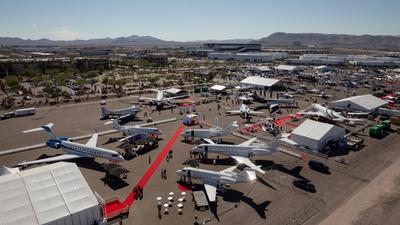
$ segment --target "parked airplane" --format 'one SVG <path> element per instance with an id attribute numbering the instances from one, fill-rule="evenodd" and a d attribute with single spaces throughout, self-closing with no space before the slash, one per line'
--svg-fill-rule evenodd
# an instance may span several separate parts
<path id="1" fill-rule="evenodd" d="M 246 165 L 254 170 L 259 172 L 263 174 L 265 173 L 260 167 L 255 165 L 249 158 L 256 155 L 269 155 L 273 154 L 276 150 L 278 148 L 279 144 L 278 140 L 274 140 L 267 144 L 253 144 L 257 141 L 256 137 L 249 140 L 238 145 L 218 144 L 214 143 L 211 139 L 203 139 L 209 143 L 205 144 L 201 144 L 193 148 L 192 147 L 192 152 L 204 154 L 207 158 L 208 153 L 215 153 L 224 155 L 230 157 L 234 159 L 238 162 Z"/>
<path id="2" fill-rule="evenodd" d="M 252 115 L 259 115 L 263 114 L 263 112 L 251 110 L 249 106 L 245 104 L 241 104 L 240 108 L 237 110 L 232 110 L 226 111 L 224 112 L 228 115 L 238 115 L 238 114 L 243 118 L 248 118 Z"/>
<path id="3" fill-rule="evenodd" d="M 150 135 L 159 136 L 157 135 L 162 135 L 162 133 L 158 128 L 154 127 L 143 127 L 139 125 L 131 126 L 123 126 L 119 124 L 118 120 L 111 120 L 103 124 L 112 124 L 113 129 L 114 129 L 127 135 L 132 135 L 140 133 Z"/>
<path id="4" fill-rule="evenodd" d="M 58 149 L 62 148 L 65 154 L 44 159 L 37 160 L 21 163 L 17 165 L 22 166 L 43 163 L 53 162 L 87 157 L 97 157 L 107 159 L 114 162 L 120 162 L 125 160 L 118 152 L 98 147 L 96 147 L 98 138 L 98 134 L 96 133 L 92 135 L 92 136 L 86 144 L 84 144 L 73 142 L 68 138 L 64 137 L 58 137 L 53 133 L 51 129 L 54 124 L 50 123 L 34 129 L 28 130 L 22 132 L 25 133 L 40 131 L 44 131 L 49 135 L 49 139 L 46 143 L 47 146 L 51 148 Z"/>
<path id="5" fill-rule="evenodd" d="M 270 106 L 275 105 L 277 105 L 281 107 L 297 107 L 298 103 L 297 102 L 294 98 L 281 98 L 277 99 L 266 99 L 265 104 L 270 107 Z"/>
<path id="6" fill-rule="evenodd" d="M 190 180 L 194 179 L 198 179 L 202 181 L 205 188 L 206 193 L 210 202 L 216 201 L 216 194 L 217 188 L 221 190 L 223 185 L 250 182 L 256 180 L 256 174 L 252 169 L 246 168 L 238 174 L 232 171 L 237 167 L 234 166 L 227 169 L 220 171 L 213 171 L 195 168 L 190 167 L 186 167 L 180 170 L 177 170 L 176 173 L 183 178 L 187 178 Z"/>
<path id="7" fill-rule="evenodd" d="M 362 119 L 350 118 L 345 117 L 338 112 L 336 112 L 323 106 L 319 104 L 312 104 L 311 106 L 299 112 L 298 113 L 302 115 L 316 116 L 323 117 L 323 118 L 337 122 L 344 123 L 348 123 L 352 124 L 356 123 L 360 123 L 362 124 L 366 122 Z"/>
<path id="8" fill-rule="evenodd" d="M 249 104 L 253 103 L 254 100 L 253 95 L 253 94 L 249 92 L 247 92 L 243 93 L 240 97 L 239 95 L 239 99 L 243 101 L 244 104 Z"/>
<path id="9" fill-rule="evenodd" d="M 170 97 L 164 97 L 164 90 L 150 89 L 153 91 L 157 92 L 157 96 L 154 98 L 142 96 L 139 97 L 139 101 L 148 101 L 150 105 L 154 105 L 158 108 L 162 108 L 166 105 L 170 105 L 170 101 L 176 99 L 182 98 L 182 96 Z"/>
<path id="10" fill-rule="evenodd" d="M 107 119 L 111 117 L 116 117 L 119 119 L 123 119 L 130 116 L 135 117 L 136 115 L 141 109 L 140 107 L 132 106 L 128 108 L 117 109 L 115 110 L 111 110 L 106 107 L 101 107 L 101 119 Z"/>
<path id="11" fill-rule="evenodd" d="M 236 121 L 229 123 L 225 128 L 218 127 L 216 123 L 214 127 L 207 129 L 190 129 L 186 130 L 180 134 L 182 136 L 186 138 L 195 138 L 193 137 L 202 138 L 207 138 L 211 139 L 212 138 L 230 135 L 233 129 L 238 127 L 238 125 Z"/>

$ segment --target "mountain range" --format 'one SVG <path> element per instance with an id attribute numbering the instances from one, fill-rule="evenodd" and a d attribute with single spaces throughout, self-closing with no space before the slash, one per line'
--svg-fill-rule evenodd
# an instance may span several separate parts
<path id="1" fill-rule="evenodd" d="M 380 35 L 357 35 L 335 34 L 305 33 L 288 33 L 278 32 L 257 40 L 249 39 L 215 40 L 197 41 L 189 42 L 167 41 L 150 36 L 142 36 L 134 35 L 126 37 L 110 38 L 103 38 L 83 40 L 60 41 L 47 39 L 40 39 L 36 40 L 6 37 L 0 37 L 0 45 L 7 46 L 83 46 L 81 47 L 90 46 L 125 46 L 148 47 L 199 47 L 203 43 L 208 42 L 241 43 L 261 43 L 263 47 L 300 47 L 313 45 L 317 47 L 358 48 L 379 49 L 396 50 L 400 50 L 400 36 Z"/>

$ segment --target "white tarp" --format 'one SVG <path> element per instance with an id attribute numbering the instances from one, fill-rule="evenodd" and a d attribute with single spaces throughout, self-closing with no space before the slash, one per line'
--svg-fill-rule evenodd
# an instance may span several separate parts
<path id="1" fill-rule="evenodd" d="M 0 208 L 0 225 L 55 224 L 59 225 L 64 224 L 82 225 L 91 224 L 101 220 L 101 213 L 99 205 L 95 197 L 78 168 L 74 163 L 61 162 L 2 176 L 0 178 Z"/>

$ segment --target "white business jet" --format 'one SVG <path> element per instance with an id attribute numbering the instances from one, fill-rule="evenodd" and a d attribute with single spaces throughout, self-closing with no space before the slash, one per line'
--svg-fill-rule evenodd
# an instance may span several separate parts
<path id="1" fill-rule="evenodd" d="M 257 179 L 255 172 L 249 168 L 245 168 L 242 172 L 238 173 L 238 174 L 232 171 L 237 167 L 234 166 L 227 169 L 220 171 L 213 171 L 195 168 L 190 167 L 186 167 L 180 170 L 177 170 L 176 173 L 183 178 L 188 178 L 189 180 L 194 179 L 198 179 L 202 181 L 205 188 L 206 193 L 210 202 L 214 202 L 216 199 L 216 194 L 217 188 L 221 190 L 223 185 L 241 183 L 245 183 L 253 181 Z"/>
<path id="2" fill-rule="evenodd" d="M 141 109 L 140 107 L 132 106 L 131 107 L 112 110 L 111 110 L 106 107 L 101 107 L 101 119 L 107 119 L 111 117 L 116 117 L 119 119 L 123 119 L 130 116 L 135 117 L 136 115 Z"/>
<path id="3" fill-rule="evenodd" d="M 96 133 L 92 135 L 92 136 L 86 144 L 84 144 L 73 142 L 68 138 L 64 137 L 59 137 L 55 136 L 51 129 L 54 124 L 50 123 L 34 129 L 28 130 L 22 132 L 25 133 L 40 131 L 44 131 L 48 134 L 49 140 L 45 143 L 48 147 L 56 149 L 62 149 L 65 153 L 62 155 L 52 157 L 44 159 L 37 160 L 25 162 L 18 164 L 20 166 L 24 166 L 34 164 L 53 162 L 67 160 L 79 158 L 91 157 L 95 157 L 107 159 L 113 162 L 120 162 L 125 160 L 119 153 L 115 151 L 102 148 L 96 147 L 98 138 L 98 134 Z"/>
<path id="4" fill-rule="evenodd" d="M 241 104 L 240 108 L 237 110 L 232 110 L 226 111 L 224 112 L 228 115 L 239 115 L 243 118 L 247 118 L 252 115 L 254 115 L 254 116 L 263 114 L 263 112 L 251 110 L 249 106 L 245 104 Z"/>
<path id="5" fill-rule="evenodd" d="M 267 144 L 255 144 L 258 138 L 253 138 L 249 140 L 238 145 L 218 144 L 214 143 L 211 139 L 203 139 L 209 143 L 199 145 L 193 148 L 192 147 L 192 152 L 205 154 L 207 156 L 208 153 L 215 153 L 223 155 L 228 156 L 234 159 L 239 163 L 242 163 L 256 171 L 257 171 L 263 174 L 266 173 L 261 168 L 253 163 L 249 158 L 256 155 L 271 155 L 276 151 L 279 146 L 279 142 L 277 139 L 273 139 L 272 141 Z"/>

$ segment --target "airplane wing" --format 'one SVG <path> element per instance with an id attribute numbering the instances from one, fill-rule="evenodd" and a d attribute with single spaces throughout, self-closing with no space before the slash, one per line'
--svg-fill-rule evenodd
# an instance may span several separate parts
<path id="1" fill-rule="evenodd" d="M 220 171 L 222 173 L 231 173 L 235 170 L 237 166 L 234 166 L 230 167 L 224 170 Z"/>
<path id="2" fill-rule="evenodd" d="M 89 147 L 96 147 L 97 145 L 98 138 L 98 134 L 96 133 L 94 134 L 93 134 L 91 138 L 89 140 L 85 145 Z"/>
<path id="3" fill-rule="evenodd" d="M 249 146 L 257 140 L 257 138 L 255 137 L 250 139 L 249 140 L 244 142 L 238 145 L 241 146 Z"/>
<path id="4" fill-rule="evenodd" d="M 124 119 L 131 116 L 131 114 L 129 113 L 127 114 L 125 114 L 118 117 L 118 119 Z"/>
<path id="5" fill-rule="evenodd" d="M 213 140 L 207 138 L 203 138 L 203 140 L 210 144 L 216 144 L 216 143 L 212 141 Z"/>
<path id="6" fill-rule="evenodd" d="M 248 112 L 248 114 L 253 115 L 259 115 L 264 114 L 264 112 L 258 111 L 254 111 L 252 110 Z"/>
<path id="7" fill-rule="evenodd" d="M 43 159 L 31 161 L 25 162 L 21 162 L 23 163 L 18 164 L 18 166 L 22 166 L 35 164 L 46 163 L 60 161 L 74 159 L 83 157 L 85 156 L 81 156 L 70 154 L 65 154 L 57 156 L 56 156 Z"/>
<path id="8" fill-rule="evenodd" d="M 204 183 L 205 190 L 207 195 L 210 202 L 214 202 L 216 199 L 216 185 L 214 184 L 208 183 Z"/>
<path id="9" fill-rule="evenodd" d="M 248 158 L 237 156 L 229 156 L 234 159 L 240 163 L 242 163 L 246 165 L 252 169 L 261 173 L 262 174 L 266 173 L 264 172 L 266 171 L 263 171 L 260 167 L 256 165 Z"/>
<path id="10" fill-rule="evenodd" d="M 299 112 L 299 114 L 304 115 L 308 115 L 319 116 L 324 117 L 324 115 L 320 112 Z"/>
<path id="11" fill-rule="evenodd" d="M 155 100 L 155 98 L 146 97 L 142 96 L 140 96 L 141 101 L 142 100 L 146 100 L 151 101 Z"/>
<path id="12" fill-rule="evenodd" d="M 231 110 L 229 111 L 225 111 L 225 113 L 231 115 L 239 114 L 242 112 L 239 110 Z"/>

